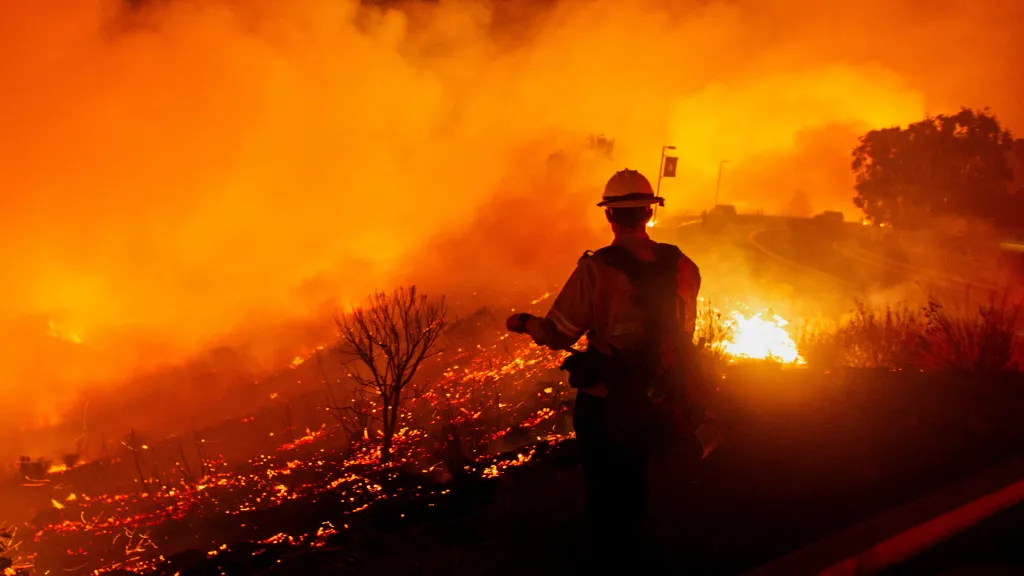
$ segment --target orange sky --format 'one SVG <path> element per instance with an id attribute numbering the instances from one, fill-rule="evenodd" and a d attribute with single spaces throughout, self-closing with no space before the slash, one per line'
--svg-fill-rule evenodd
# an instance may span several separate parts
<path id="1" fill-rule="evenodd" d="M 601 222 L 590 196 L 615 168 L 629 166 L 654 173 L 662 143 L 679 147 L 679 178 L 664 183 L 672 210 L 701 209 L 711 202 L 719 159 L 730 159 L 722 184 L 723 201 L 774 211 L 850 209 L 849 151 L 865 129 L 914 121 L 926 114 L 989 105 L 1011 128 L 1024 126 L 1019 65 L 1023 7 L 1016 1 L 869 0 L 855 4 L 787 0 L 660 2 L 652 0 L 517 3 L 519 10 L 493 10 L 488 2 L 441 2 L 404 11 L 369 9 L 346 0 L 227 0 L 143 2 L 135 11 L 114 0 L 6 0 L 0 4 L 0 102 L 1 248 L 6 265 L 0 275 L 0 383 L 6 397 L 33 402 L 27 414 L 46 413 L 86 382 L 112 378 L 185 357 L 239 324 L 250 326 L 306 314 L 329 298 L 352 299 L 409 274 L 408 260 L 437 262 L 437 267 L 414 267 L 418 275 L 445 268 L 446 254 L 420 254 L 438 233 L 459 239 L 464 223 L 494 218 L 497 197 L 503 214 L 548 231 L 546 252 L 537 250 L 530 235 L 485 240 L 491 247 L 487 276 L 497 287 L 549 255 L 559 264 L 574 261 L 580 250 L 559 248 Z M 555 183 L 543 174 L 544 159 L 554 150 L 571 149 L 595 132 L 616 138 L 614 163 L 584 158 Z M 460 282 L 483 255 L 459 250 Z M 443 287 L 445 278 L 418 278 Z M 559 209 L 544 209 L 556 193 Z"/>

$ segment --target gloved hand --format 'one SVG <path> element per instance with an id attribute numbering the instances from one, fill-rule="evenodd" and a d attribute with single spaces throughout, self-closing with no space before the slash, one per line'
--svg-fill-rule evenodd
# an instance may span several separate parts
<path id="1" fill-rule="evenodd" d="M 506 327 L 510 332 L 523 334 L 527 333 L 526 324 L 527 320 L 533 316 L 527 313 L 520 313 L 509 317 L 506 321 Z"/>

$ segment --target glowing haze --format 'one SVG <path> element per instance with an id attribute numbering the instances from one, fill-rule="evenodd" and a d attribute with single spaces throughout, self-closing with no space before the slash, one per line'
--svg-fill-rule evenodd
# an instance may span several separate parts
<path id="1" fill-rule="evenodd" d="M 989 105 L 1012 127 L 1024 121 L 1019 70 L 1021 7 L 1015 0 L 966 3 L 880 0 L 849 4 L 798 0 L 697 2 L 496 2 L 443 2 L 379 8 L 342 0 L 6 0 L 0 4 L 0 113 L 4 124 L 0 144 L 2 271 L 0 275 L 0 381 L 6 421 L 35 423 L 83 386 L 184 359 L 231 334 L 309 315 L 408 275 L 407 261 L 439 262 L 445 255 L 419 255 L 420 248 L 449 245 L 500 196 L 508 231 L 563 221 L 539 253 L 527 233 L 486 239 L 500 249 L 485 271 L 494 286 L 538 263 L 522 251 L 570 264 L 587 242 L 562 250 L 560 244 L 593 232 L 593 193 L 613 168 L 628 166 L 655 173 L 660 145 L 678 146 L 680 176 L 663 187 L 674 209 L 701 209 L 709 204 L 720 159 L 730 159 L 722 189 L 732 203 L 771 210 L 850 209 L 849 151 L 865 129 L 918 120 L 926 113 Z M 575 147 L 593 133 L 615 138 L 615 162 L 580 160 L 552 186 L 543 170 L 549 153 Z M 473 254 L 461 249 L 460 279 L 472 276 Z M 450 241 L 428 244 L 441 233 Z"/>

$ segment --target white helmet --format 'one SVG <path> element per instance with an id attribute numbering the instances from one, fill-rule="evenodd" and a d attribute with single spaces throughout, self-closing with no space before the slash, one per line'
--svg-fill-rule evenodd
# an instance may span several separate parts
<path id="1" fill-rule="evenodd" d="M 599 207 L 614 208 L 642 207 L 656 204 L 662 206 L 664 205 L 664 199 L 655 195 L 654 191 L 648 179 L 636 170 L 624 169 L 614 174 L 606 184 L 601 202 L 597 204 Z"/>

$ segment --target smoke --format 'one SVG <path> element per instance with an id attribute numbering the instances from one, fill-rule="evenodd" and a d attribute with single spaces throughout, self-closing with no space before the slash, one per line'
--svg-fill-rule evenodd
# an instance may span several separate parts
<path id="1" fill-rule="evenodd" d="M 611 170 L 627 166 L 655 175 L 660 145 L 676 145 L 680 174 L 662 185 L 672 211 L 700 210 L 713 198 L 719 161 L 727 158 L 721 189 L 724 202 L 785 212 L 798 189 L 808 194 L 800 210 L 851 209 L 848 160 L 858 133 L 964 105 L 990 106 L 1012 127 L 1024 123 L 1018 62 L 1022 7 L 1012 0 L 964 3 L 878 0 L 853 6 L 802 0 L 693 2 L 585 1 L 502 3 L 448 1 L 371 7 L 351 0 L 71 0 L 8 0 L 0 5 L 0 112 L 4 128 L 0 143 L 0 238 L 5 266 L 0 275 L 0 376 L 6 421 L 22 426 L 43 423 L 84 388 L 186 359 L 216 343 L 258 340 L 256 359 L 270 367 L 292 333 L 276 327 L 303 318 L 322 318 L 324 311 L 400 279 L 412 279 L 447 291 L 473 284 L 497 293 L 515 281 L 543 287 L 604 236 L 594 197 Z M 596 133 L 615 139 L 613 160 L 596 159 L 583 144 Z M 572 165 L 553 174 L 547 160 L 561 150 Z"/>

